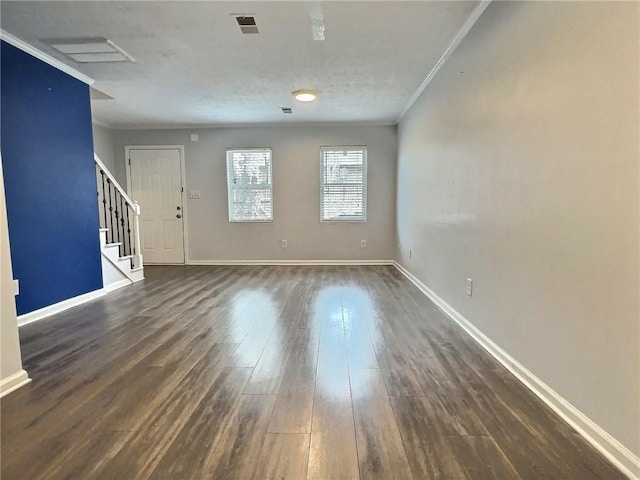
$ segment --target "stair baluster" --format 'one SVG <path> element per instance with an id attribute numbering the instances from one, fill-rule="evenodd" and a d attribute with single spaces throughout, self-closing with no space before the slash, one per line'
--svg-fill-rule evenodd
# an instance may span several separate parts
<path id="1" fill-rule="evenodd" d="M 113 227 L 113 214 L 112 195 L 111 186 L 112 182 L 108 177 L 107 181 L 108 187 L 108 195 L 109 201 L 108 199 L 109 207 L 109 214 L 111 239 L 110 243 L 116 243 L 115 237 L 115 233 Z"/>
<path id="2" fill-rule="evenodd" d="M 104 240 L 108 244 L 118 244 L 117 255 L 120 261 L 109 260 L 115 267 L 120 269 L 123 274 L 131 280 L 143 278 L 143 261 L 140 249 L 140 229 L 139 224 L 140 206 L 128 196 L 99 158 L 94 154 L 96 168 L 97 192 L 99 207 L 100 228 L 106 229 Z M 130 257 L 127 263 L 131 266 L 122 271 L 122 257 Z"/>
<path id="3" fill-rule="evenodd" d="M 117 243 L 121 243 L 119 224 L 118 217 L 119 219 L 118 200 L 118 193 L 116 189 L 114 192 L 114 202 L 115 206 L 114 211 L 115 226 L 116 240 Z M 119 247 L 119 252 L 121 248 L 121 244 Z"/>
<path id="4" fill-rule="evenodd" d="M 127 234 L 126 236 L 125 226 L 124 221 L 125 223 L 125 211 L 126 209 L 122 195 L 119 195 L 120 203 L 120 223 L 119 227 L 122 232 L 121 256 L 127 256 L 127 242 L 130 240 Z"/>
<path id="5" fill-rule="evenodd" d="M 129 208 L 125 208 L 126 216 L 126 237 L 128 240 L 128 250 L 127 255 L 133 255 L 133 252 L 131 238 L 131 232 L 129 216 Z M 131 262 L 133 267 L 133 259 Z"/>
<path id="6" fill-rule="evenodd" d="M 107 203 L 105 195 L 106 188 L 105 187 L 105 174 L 104 170 L 100 169 L 102 189 L 100 193 L 99 191 L 99 195 L 101 194 L 102 199 L 101 201 L 103 209 L 103 218 L 100 226 L 103 228 L 108 228 L 106 227 L 107 223 L 107 210 L 106 203 Z"/>

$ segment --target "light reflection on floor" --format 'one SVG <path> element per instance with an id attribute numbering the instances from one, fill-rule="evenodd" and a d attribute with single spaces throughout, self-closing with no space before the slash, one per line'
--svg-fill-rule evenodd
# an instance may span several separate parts
<path id="1" fill-rule="evenodd" d="M 338 286 L 327 286 L 314 291 L 309 303 L 303 311 L 305 316 L 292 324 L 289 319 L 284 320 L 279 318 L 286 304 L 286 298 L 276 298 L 275 292 L 266 289 L 244 288 L 236 292 L 231 299 L 228 315 L 229 342 L 240 343 L 257 321 L 272 329 L 269 338 L 269 345 L 276 351 L 282 351 L 293 327 L 306 329 L 307 341 L 311 344 L 318 342 L 318 348 L 308 349 L 308 355 L 316 356 L 325 352 L 331 352 L 322 356 L 321 368 L 317 370 L 316 387 L 328 398 L 335 397 L 336 401 L 344 401 L 344 386 L 342 377 L 338 374 L 343 367 L 361 369 L 376 368 L 376 356 L 373 347 L 380 336 L 377 331 L 376 310 L 369 292 L 361 286 L 346 283 Z M 282 360 L 275 355 L 263 357 L 261 367 L 268 370 L 276 369 Z M 249 352 L 239 349 L 236 353 L 238 364 L 250 364 Z M 364 395 L 366 388 L 364 382 L 368 376 L 359 374 L 357 378 L 359 385 L 349 385 Z"/>

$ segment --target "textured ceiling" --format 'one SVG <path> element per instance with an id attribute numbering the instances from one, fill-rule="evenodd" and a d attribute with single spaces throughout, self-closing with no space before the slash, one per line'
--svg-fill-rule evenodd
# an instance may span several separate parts
<path id="1" fill-rule="evenodd" d="M 394 123 L 424 79 L 472 12 L 477 2 L 450 1 L 438 2 L 424 1 L 352 2 L 330 1 L 281 2 L 75 1 L 15 2 L 3 0 L 0 4 L 2 29 L 94 79 L 94 87 L 114 99 L 93 101 L 93 115 L 98 122 L 115 127 L 161 127 L 247 124 L 349 122 Z M 134 58 L 136 63 L 78 64 L 47 45 L 47 39 L 106 37 Z M 242 35 L 232 14 L 254 14 L 260 33 L 256 35 Z M 318 91 L 319 99 L 311 104 L 302 104 L 291 98 L 291 91 L 309 87 Z M 279 107 L 293 107 L 293 115 L 284 115 Z"/>

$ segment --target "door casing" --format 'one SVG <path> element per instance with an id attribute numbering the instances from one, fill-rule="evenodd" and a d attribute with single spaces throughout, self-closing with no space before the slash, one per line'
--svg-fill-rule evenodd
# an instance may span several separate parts
<path id="1" fill-rule="evenodd" d="M 130 145 L 125 147 L 125 156 L 127 192 L 131 197 L 132 192 L 130 154 L 131 150 L 179 150 L 180 156 L 181 188 L 182 209 L 183 223 L 182 221 L 183 237 L 184 264 L 188 264 L 189 255 L 188 250 L 188 235 L 187 231 L 188 211 L 186 189 L 186 176 L 184 156 L 184 145 Z"/>

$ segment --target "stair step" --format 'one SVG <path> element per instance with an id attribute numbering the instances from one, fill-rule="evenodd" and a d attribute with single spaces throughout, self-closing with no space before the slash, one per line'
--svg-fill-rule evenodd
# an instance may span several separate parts
<path id="1" fill-rule="evenodd" d="M 99 228 L 99 232 L 107 232 L 110 230 L 107 228 Z"/>
<path id="2" fill-rule="evenodd" d="M 120 260 L 128 260 L 134 257 L 132 255 L 128 255 L 126 256 L 121 256 L 117 259 Z"/>
<path id="3" fill-rule="evenodd" d="M 118 247 L 122 245 L 122 243 L 121 242 L 117 242 L 115 243 L 108 243 L 104 245 L 105 248 L 110 247 Z"/>
<path id="4" fill-rule="evenodd" d="M 141 265 L 140 267 L 134 268 L 129 271 L 134 272 L 135 272 L 143 270 L 143 268 Z"/>
<path id="5" fill-rule="evenodd" d="M 132 269 L 129 274 L 129 277 L 134 281 L 132 282 L 137 282 L 143 280 L 144 278 L 144 273 L 141 267 L 136 269 Z"/>

